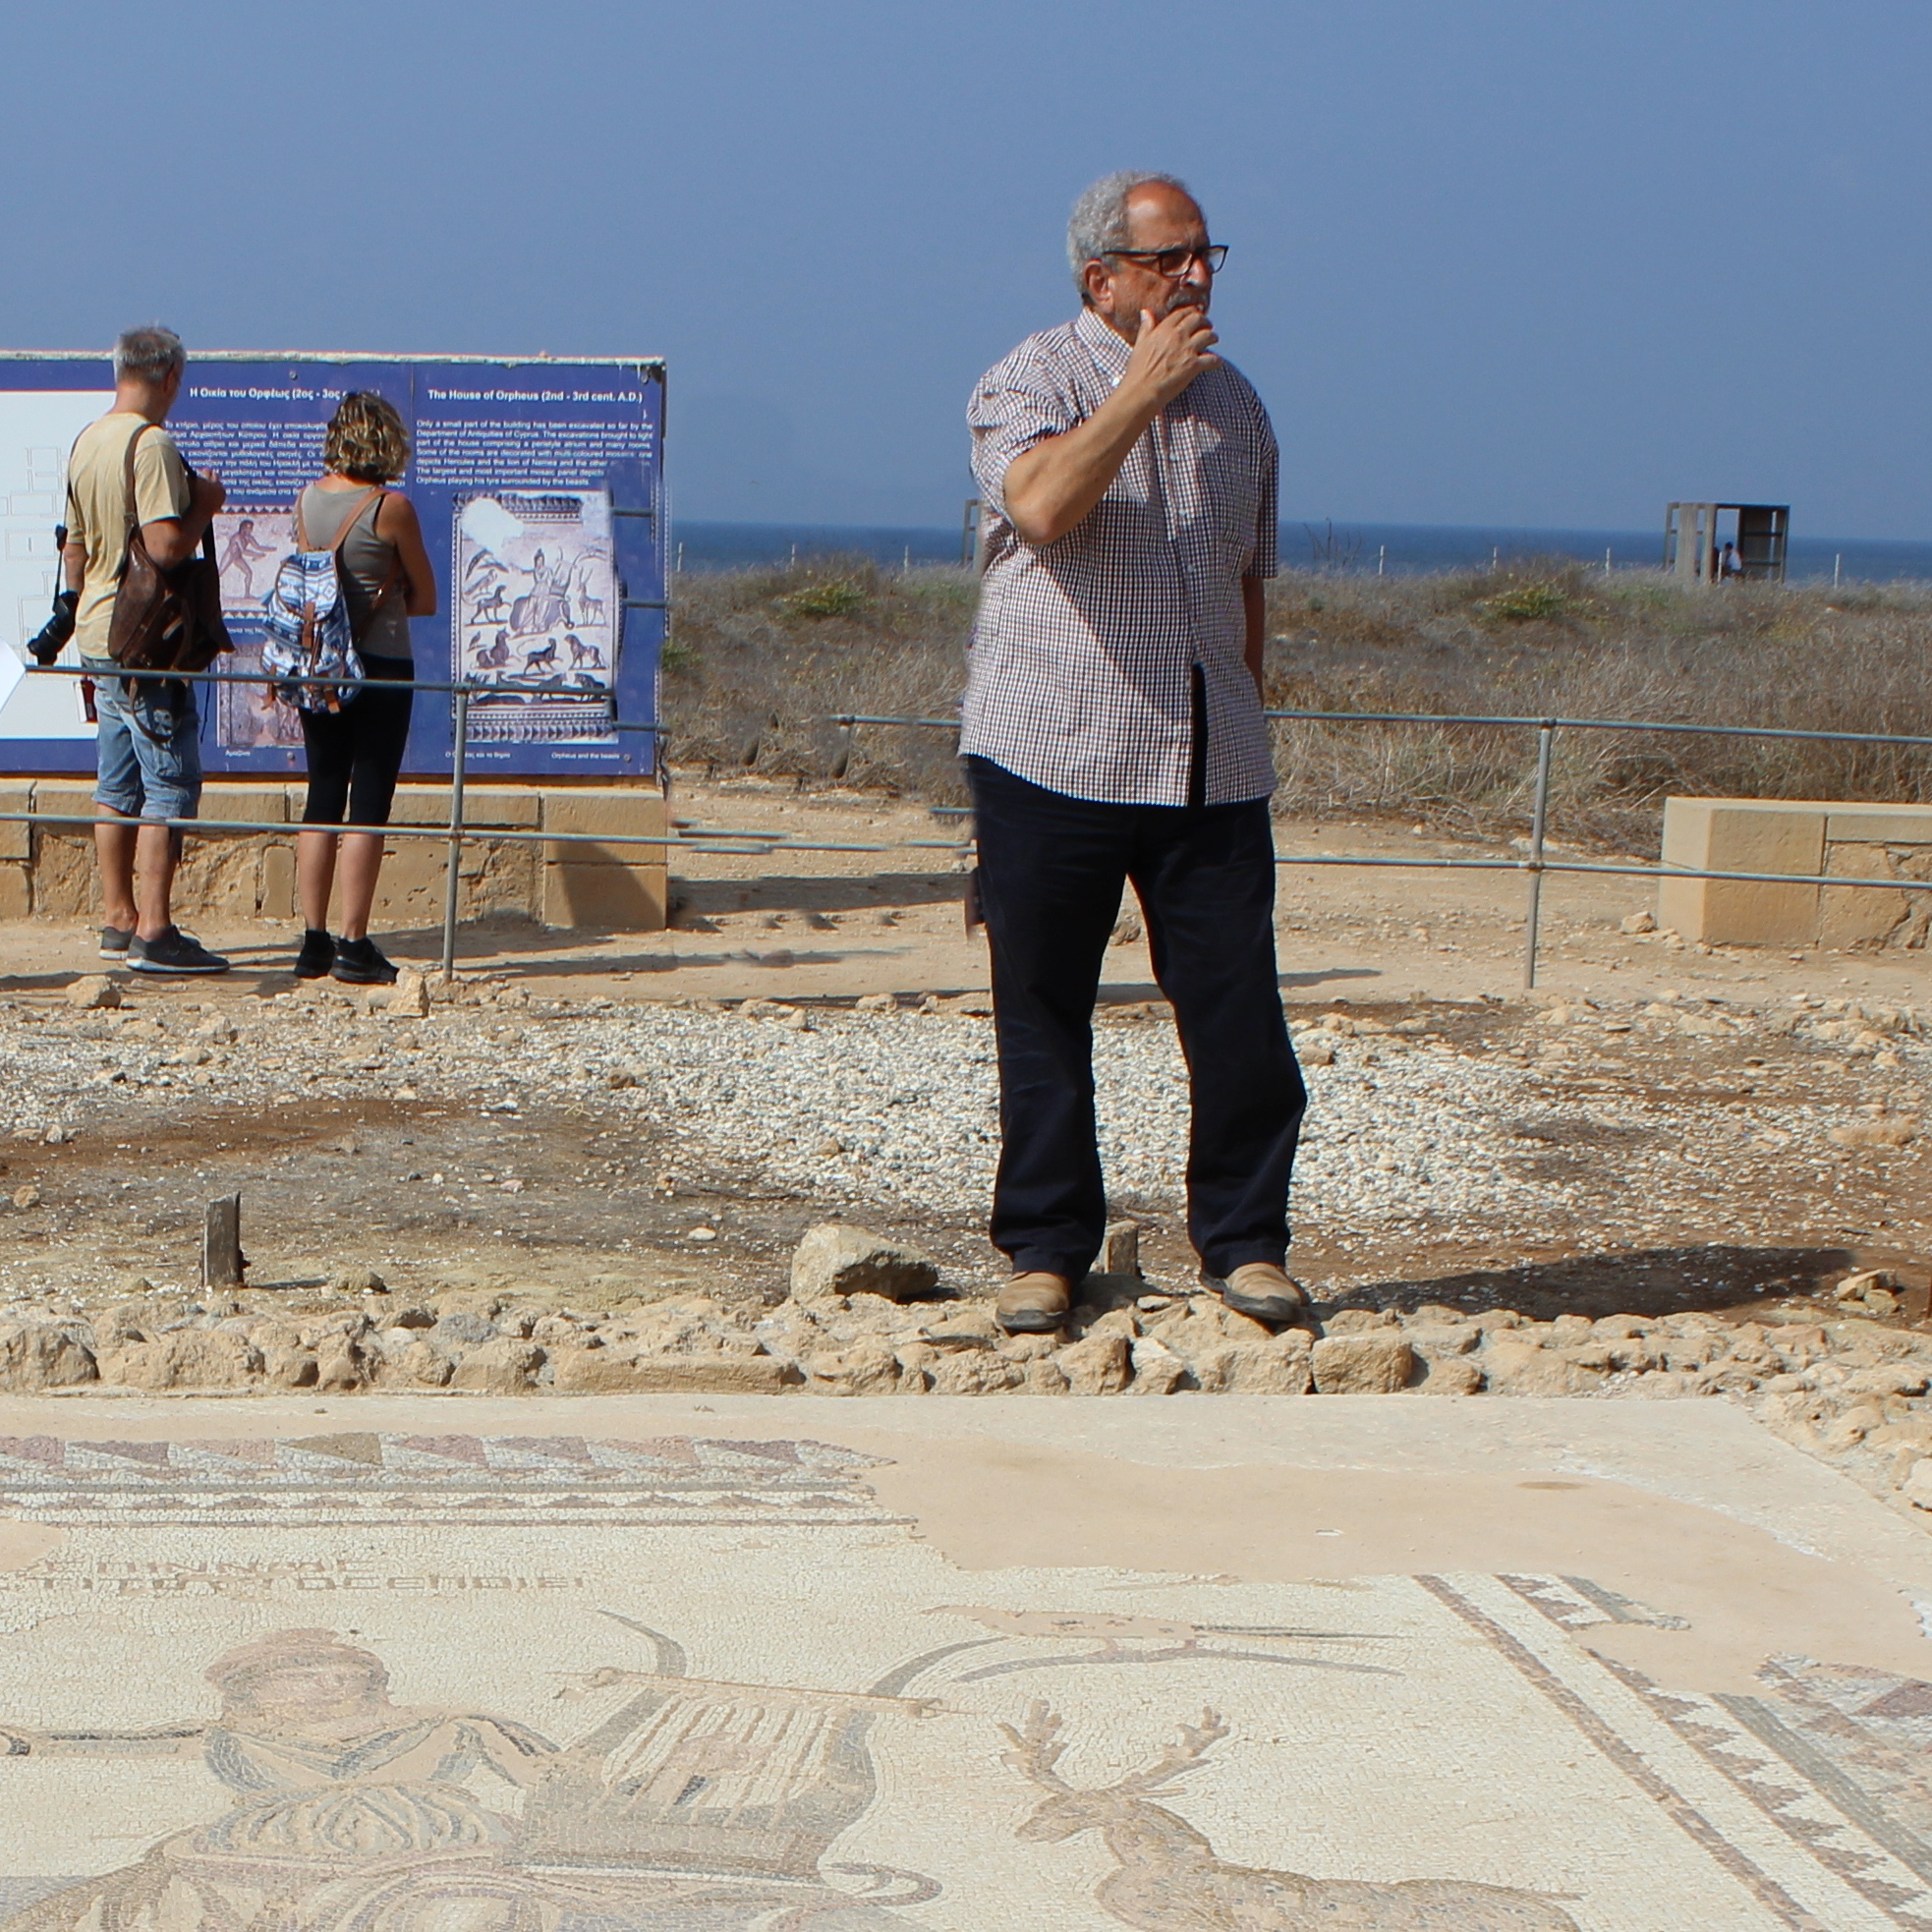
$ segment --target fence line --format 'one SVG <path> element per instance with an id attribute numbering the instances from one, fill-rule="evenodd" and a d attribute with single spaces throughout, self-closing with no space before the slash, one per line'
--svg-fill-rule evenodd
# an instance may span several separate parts
<path id="1" fill-rule="evenodd" d="M 1918 881 L 1753 872 L 1723 872 L 1646 864 L 1551 860 L 1546 851 L 1555 736 L 1559 730 L 1602 730 L 1932 746 L 1928 736 L 1649 721 L 1506 715 L 1321 711 L 1270 709 L 1262 714 L 1272 721 L 1305 721 L 1342 724 L 1400 723 L 1536 730 L 1538 736 L 1530 837 L 1523 857 L 1484 859 L 1406 858 L 1340 854 L 1276 855 L 1276 865 L 1524 872 L 1528 877 L 1523 985 L 1535 988 L 1543 876 L 1548 873 L 1897 890 L 1930 889 Z M 469 824 L 465 812 L 469 704 L 477 695 L 543 689 L 512 680 L 326 680 L 347 687 L 444 694 L 454 698 L 450 814 L 447 825 L 307 824 L 300 822 L 151 820 L 172 829 L 234 832 L 263 836 L 360 831 L 387 836 L 446 839 L 441 973 L 445 983 L 454 978 L 462 847 L 477 836 L 500 842 L 622 846 L 763 857 L 778 852 L 856 854 L 932 850 L 957 853 L 969 848 L 965 839 L 840 842 L 800 840 L 782 832 L 692 827 L 658 834 L 555 832 Z M 30 674 L 210 684 L 277 685 L 290 682 L 263 672 L 93 671 L 84 666 L 46 666 Z M 958 731 L 960 719 L 843 713 L 824 719 L 852 735 L 860 725 Z M 90 828 L 102 822 L 98 816 L 0 812 L 0 823 Z M 662 723 L 614 725 L 610 728 L 652 732 L 661 742 L 670 734 Z"/>
<path id="2" fill-rule="evenodd" d="M 1520 860 L 1475 860 L 1276 854 L 1277 866 L 1321 865 L 1385 866 L 1431 870 L 1520 870 L 1528 875 L 1523 980 L 1525 991 L 1536 986 L 1542 882 L 1545 873 L 1613 875 L 1724 881 L 1835 885 L 1852 889 L 1932 890 L 1932 882 L 1894 879 L 1882 881 L 1812 875 L 1706 871 L 1651 865 L 1553 861 L 1547 857 L 1547 828 L 1555 740 L 1558 730 L 1625 731 L 1932 747 L 1932 736 L 1638 720 L 1547 716 L 1332 711 L 1265 708 L 1262 715 L 1271 721 L 1310 721 L 1349 725 L 1397 723 L 1536 730 L 1538 734 L 1529 849 Z M 848 746 L 858 725 L 959 730 L 961 720 L 843 713 L 825 719 L 846 729 Z"/>

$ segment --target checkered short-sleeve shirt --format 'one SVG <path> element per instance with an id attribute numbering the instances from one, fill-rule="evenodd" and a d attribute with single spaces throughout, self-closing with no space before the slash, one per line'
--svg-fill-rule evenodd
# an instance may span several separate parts
<path id="1" fill-rule="evenodd" d="M 1148 426 L 1101 502 L 1076 529 L 1044 546 L 1025 543 L 1004 515 L 1003 482 L 1010 462 L 1037 443 L 1069 430 L 1104 404 L 1125 369 L 1131 347 L 1089 309 L 1071 323 L 1031 337 L 982 378 L 969 405 L 974 466 L 983 501 L 985 577 L 970 653 L 961 748 L 1062 795 L 1098 801 L 1179 806 L 1187 802 L 1193 731 L 1192 669 L 1201 666 L 1207 711 L 1206 801 L 1214 805 L 1268 796 L 1276 781 L 1259 697 L 1244 662 L 1243 578 L 1277 574 L 1278 446 L 1265 409 L 1249 382 L 1226 363 L 1201 375 Z"/>

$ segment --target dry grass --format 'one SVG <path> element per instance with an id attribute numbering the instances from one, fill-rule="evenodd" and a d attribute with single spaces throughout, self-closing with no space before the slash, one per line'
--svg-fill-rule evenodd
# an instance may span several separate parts
<path id="1" fill-rule="evenodd" d="M 1561 559 L 1504 571 L 1401 578 L 1294 573 L 1272 585 L 1267 695 L 1270 706 L 1300 710 L 1627 718 L 1932 735 L 1932 586 L 1681 589 L 1648 572 L 1606 578 Z M 678 577 L 674 644 L 667 656 L 663 699 L 674 763 L 868 786 L 953 802 L 962 795 L 948 733 L 874 727 L 848 732 L 825 720 L 839 712 L 945 716 L 955 710 L 976 588 L 968 572 L 926 567 L 901 577 L 862 559 L 820 558 L 796 568 Z M 1654 855 L 1667 793 L 1932 801 L 1932 753 L 1922 749 L 1568 731 L 1558 738 L 1551 830 L 1563 839 Z M 1527 826 L 1534 734 L 1495 727 L 1278 725 L 1279 809 L 1292 814 L 1387 815 L 1485 837 Z"/>

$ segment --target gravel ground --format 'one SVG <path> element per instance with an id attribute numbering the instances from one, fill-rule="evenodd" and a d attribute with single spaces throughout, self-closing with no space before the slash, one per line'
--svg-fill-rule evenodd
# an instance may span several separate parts
<path id="1" fill-rule="evenodd" d="M 794 1228 L 828 1212 L 915 1230 L 981 1279 L 991 1259 L 979 1237 L 995 1151 L 992 1027 L 973 998 L 872 1011 L 752 1002 L 743 1007 L 534 1001 L 521 986 L 472 983 L 423 1016 L 397 1016 L 331 989 L 194 999 L 133 990 L 121 1010 L 79 1011 L 55 994 L 0 1004 L 0 1103 L 19 1142 L 1 1197 L 14 1195 L 0 1282 L 45 1285 L 47 1254 L 24 1235 L 85 1240 L 87 1203 L 74 1190 L 67 1212 L 45 1167 L 48 1146 L 112 1189 L 116 1148 L 173 1133 L 185 1214 L 215 1170 L 186 1172 L 213 1144 L 267 1165 L 298 1121 L 386 1120 L 402 1135 L 383 1184 L 358 1196 L 357 1218 L 382 1229 L 390 1197 L 401 1203 L 383 1239 L 432 1261 L 438 1233 L 486 1200 L 482 1234 L 505 1241 L 592 1242 L 621 1181 L 654 1202 L 657 1239 L 690 1244 L 695 1220 L 725 1232 L 706 1259 L 766 1279 Z M 1850 1241 L 1915 1262 L 1926 1248 L 1926 1160 L 1916 1132 L 1932 1063 L 1924 1018 L 1908 1009 L 1821 1000 L 1770 1009 L 1701 998 L 1628 1005 L 1469 1003 L 1307 1012 L 1295 1024 L 1313 1097 L 1295 1202 L 1297 1223 L 1365 1280 L 1440 1250 L 1503 1267 L 1534 1255 L 1717 1241 L 1777 1247 Z M 1116 1208 L 1169 1226 L 1178 1204 L 1186 1120 L 1184 1075 L 1165 1009 L 1108 1008 L 1095 1035 L 1104 1140 Z M 470 1133 L 459 1175 L 424 1137 L 438 1120 Z M 731 1247 L 732 1218 L 751 1200 L 776 1205 L 755 1238 Z M 563 1126 L 598 1151 L 562 1153 Z"/>

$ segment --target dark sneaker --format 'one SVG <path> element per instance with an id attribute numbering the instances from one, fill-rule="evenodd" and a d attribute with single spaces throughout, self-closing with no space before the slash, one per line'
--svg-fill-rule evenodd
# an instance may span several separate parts
<path id="1" fill-rule="evenodd" d="M 297 979 L 312 980 L 328 975 L 337 957 L 337 941 L 325 931 L 307 929 L 293 970 Z"/>
<path id="2" fill-rule="evenodd" d="M 151 940 L 143 940 L 138 935 L 130 941 L 128 962 L 131 970 L 159 975 L 205 975 L 226 972 L 230 966 L 228 959 L 211 952 L 178 929 L 171 927 L 165 934 Z"/>
<path id="3" fill-rule="evenodd" d="M 105 926 L 101 929 L 98 948 L 99 956 L 105 959 L 126 961 L 134 936 L 134 931 Z"/>
<path id="4" fill-rule="evenodd" d="M 361 939 L 343 939 L 336 942 L 334 963 L 330 969 L 331 976 L 338 982 L 359 985 L 378 985 L 394 983 L 398 977 L 398 968 L 384 956 L 372 941 L 366 938 Z"/>

